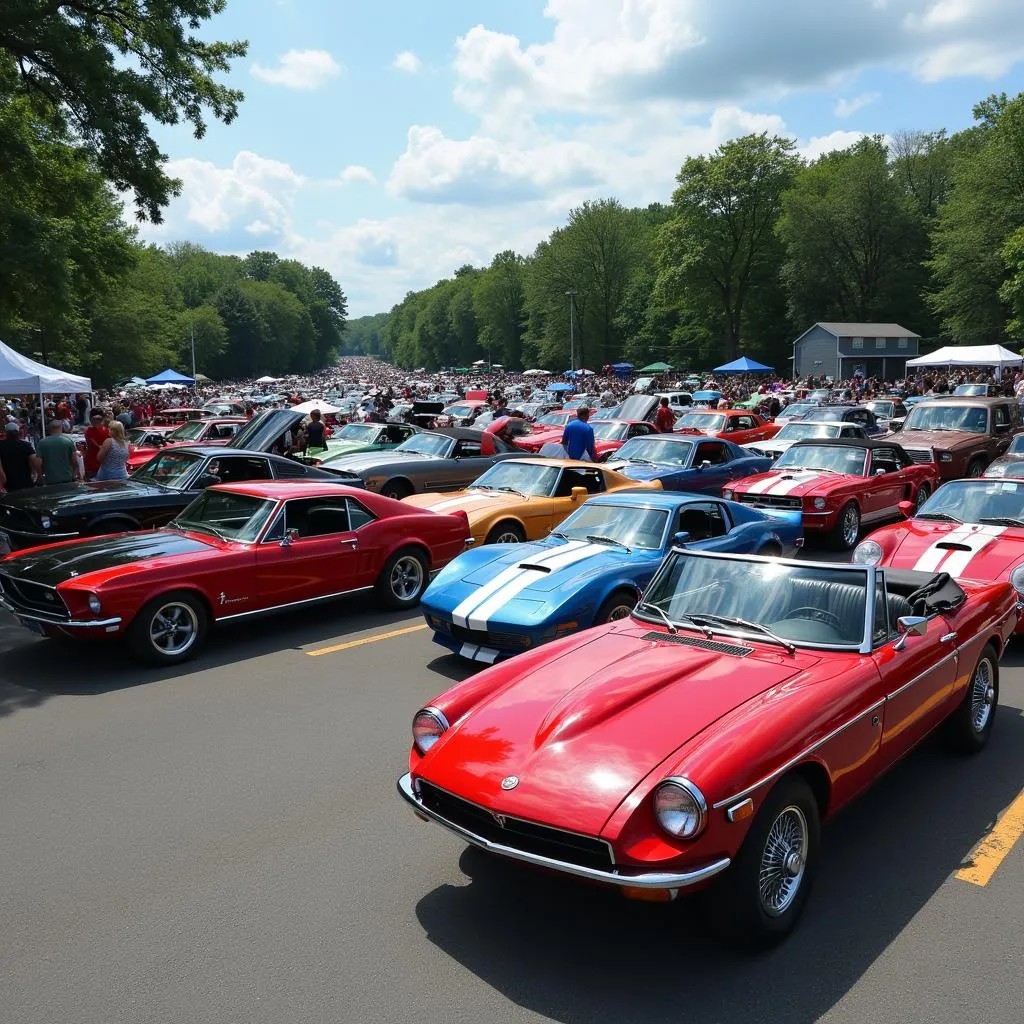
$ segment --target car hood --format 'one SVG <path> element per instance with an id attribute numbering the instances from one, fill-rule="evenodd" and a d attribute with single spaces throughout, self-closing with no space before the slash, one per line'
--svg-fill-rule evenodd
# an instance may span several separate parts
<path id="1" fill-rule="evenodd" d="M 630 622 L 581 634 L 580 643 L 492 693 L 444 735 L 423 766 L 430 781 L 459 795 L 486 794 L 488 808 L 590 835 L 599 835 L 616 808 L 666 758 L 726 714 L 773 687 L 777 687 L 819 660 L 761 650 L 743 659 L 679 645 L 646 641 L 647 629 Z M 501 789 L 502 778 L 517 775 L 520 784 L 508 793 Z"/>
<path id="2" fill-rule="evenodd" d="M 986 476 L 992 477 L 1006 472 L 1006 467 L 1019 464 L 1024 462 L 1024 453 L 1007 453 L 994 460 L 989 465 L 985 472 Z M 994 474 L 993 470 L 997 470 Z"/>
<path id="3" fill-rule="evenodd" d="M 528 505 L 532 502 L 551 502 L 551 498 L 531 496 L 523 496 L 506 492 L 489 492 L 480 490 L 466 489 L 462 491 L 413 495 L 403 500 L 407 504 L 436 512 L 450 514 L 460 509 L 465 511 L 471 520 L 478 516 L 483 516 L 491 512 Z"/>
<path id="4" fill-rule="evenodd" d="M 1 501 L 4 505 L 37 512 L 57 512 L 73 508 L 77 509 L 94 504 L 110 502 L 121 497 L 136 497 L 168 493 L 167 489 L 130 479 L 62 485 L 39 488 L 32 488 L 7 494 Z"/>
<path id="5" fill-rule="evenodd" d="M 439 457 L 395 450 L 342 455 L 330 461 L 332 468 L 341 468 L 357 473 L 373 470 L 379 467 L 409 463 L 415 464 L 421 462 L 425 464 L 431 461 L 437 461 Z"/>
<path id="6" fill-rule="evenodd" d="M 733 489 L 749 495 L 767 494 L 774 496 L 786 495 L 792 497 L 801 497 L 825 487 L 852 479 L 841 474 L 827 473 L 811 469 L 795 469 L 773 470 L 739 480 L 729 486 Z"/>
<path id="7" fill-rule="evenodd" d="M 327 461 L 335 457 L 377 450 L 377 445 L 374 443 L 355 441 L 333 441 L 328 438 L 326 452 L 324 456 L 324 461 Z"/>
<path id="8" fill-rule="evenodd" d="M 673 473 L 692 472 L 687 467 L 670 464 L 660 464 L 650 465 L 639 463 L 613 461 L 608 462 L 608 467 L 632 480 L 645 481 L 657 479 L 662 476 Z"/>
<path id="9" fill-rule="evenodd" d="M 929 430 L 904 430 L 900 432 L 899 444 L 904 447 L 933 447 L 946 450 L 957 446 L 975 444 L 986 435 L 969 432 L 945 430 L 941 431 Z"/>
<path id="10" fill-rule="evenodd" d="M 142 563 L 149 569 L 156 560 L 188 560 L 190 564 L 199 556 L 219 551 L 216 541 L 207 541 L 197 535 L 164 530 L 108 535 L 38 548 L 0 560 L 0 569 L 24 580 L 52 587 L 73 578 L 80 581 L 91 574 L 113 570 L 123 571 L 125 567 Z"/>
<path id="11" fill-rule="evenodd" d="M 1024 529 L 991 525 L 942 523 L 925 520 L 912 520 L 886 528 L 885 533 L 896 534 L 885 546 L 889 552 L 882 563 L 895 568 L 947 572 L 953 577 L 983 581 L 1006 580 L 1013 569 L 1024 560 Z M 884 539 L 876 534 L 872 539 Z"/>

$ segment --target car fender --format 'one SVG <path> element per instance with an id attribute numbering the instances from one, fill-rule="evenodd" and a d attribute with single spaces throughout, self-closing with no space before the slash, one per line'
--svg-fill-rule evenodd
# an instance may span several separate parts
<path id="1" fill-rule="evenodd" d="M 144 596 L 137 602 L 132 610 L 121 615 L 122 621 L 121 631 L 125 632 L 134 622 L 139 612 L 152 601 L 166 594 L 184 592 L 195 596 L 201 601 L 205 608 L 211 622 L 217 621 L 220 617 L 217 612 L 218 605 L 202 587 L 194 582 L 179 580 L 163 580 L 148 588 Z"/>

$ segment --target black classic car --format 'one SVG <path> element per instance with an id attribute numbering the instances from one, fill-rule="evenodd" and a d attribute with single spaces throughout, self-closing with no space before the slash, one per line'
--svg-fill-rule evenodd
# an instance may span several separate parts
<path id="1" fill-rule="evenodd" d="M 468 428 L 452 428 L 418 433 L 392 450 L 343 456 L 331 460 L 325 471 L 354 473 L 360 477 L 367 489 L 386 496 L 401 499 L 413 493 L 452 491 L 464 488 L 497 462 L 506 459 L 526 456 L 523 451 L 508 444 L 491 434 Z"/>
<path id="2" fill-rule="evenodd" d="M 72 538 L 159 527 L 170 521 L 206 487 L 213 484 L 272 479 L 285 480 L 327 480 L 351 486 L 363 487 L 360 477 L 338 469 L 328 473 L 274 452 L 286 450 L 287 434 L 298 426 L 304 416 L 287 410 L 275 410 L 252 419 L 226 446 L 196 446 L 174 447 L 161 452 L 125 480 L 58 485 L 15 491 L 0 498 L 0 553 Z"/>

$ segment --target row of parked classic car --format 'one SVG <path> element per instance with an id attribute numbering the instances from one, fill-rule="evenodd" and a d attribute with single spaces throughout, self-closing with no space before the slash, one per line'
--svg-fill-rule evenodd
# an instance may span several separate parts
<path id="1" fill-rule="evenodd" d="M 394 608 L 421 607 L 437 644 L 488 668 L 436 697 L 414 716 L 409 765 L 397 788 L 416 814 L 499 856 L 620 889 L 628 897 L 658 901 L 704 890 L 716 929 L 743 941 L 769 944 L 790 932 L 805 904 L 820 855 L 820 822 L 840 809 L 939 725 L 962 751 L 985 747 L 997 713 L 999 660 L 1018 623 L 1024 586 L 1024 485 L 1010 460 L 987 468 L 991 476 L 944 483 L 937 462 L 916 462 L 892 438 L 829 437 L 798 440 L 774 462 L 726 439 L 686 433 L 635 437 L 603 464 L 531 457 L 469 430 L 414 434 L 415 446 L 347 477 L 273 454 L 286 420 L 271 412 L 220 447 L 184 447 L 158 453 L 130 481 L 10 495 L 0 506 L 0 526 L 17 551 L 0 562 L 0 604 L 41 635 L 126 640 L 140 657 L 169 665 L 196 654 L 212 625 L 366 590 Z M 861 541 L 848 566 L 795 561 L 806 530 L 823 529 L 846 548 L 858 540 L 843 509 L 858 507 L 857 527 L 896 512 L 904 518 Z M 133 493 L 133 529 L 59 539 L 52 532 L 82 532 L 83 517 L 118 493 Z M 381 492 L 405 463 L 423 464 L 405 501 Z"/>

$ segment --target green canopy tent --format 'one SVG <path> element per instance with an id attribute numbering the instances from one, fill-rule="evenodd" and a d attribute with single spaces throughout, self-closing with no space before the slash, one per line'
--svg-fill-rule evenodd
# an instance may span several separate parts
<path id="1" fill-rule="evenodd" d="M 667 363 L 661 362 L 656 362 L 642 368 L 639 372 L 642 373 L 661 373 L 670 371 L 674 368 Z"/>

